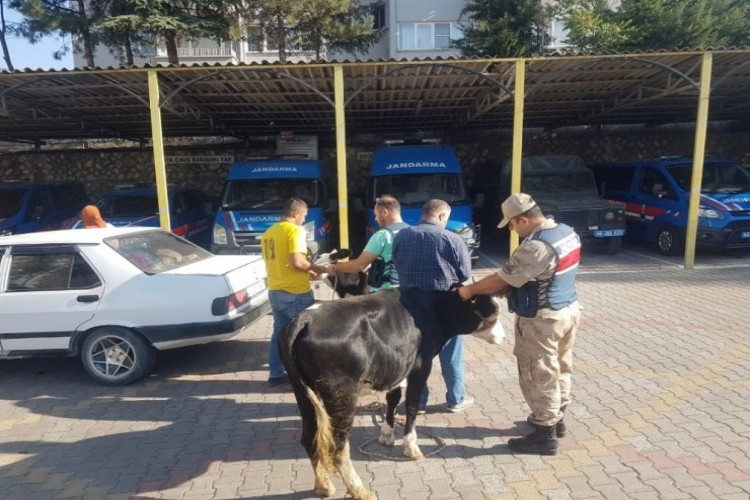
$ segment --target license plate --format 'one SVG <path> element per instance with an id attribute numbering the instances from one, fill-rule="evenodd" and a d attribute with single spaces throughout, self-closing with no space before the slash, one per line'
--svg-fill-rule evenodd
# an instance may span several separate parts
<path id="1" fill-rule="evenodd" d="M 743 231 L 740 236 L 742 239 L 746 239 L 750 238 L 750 231 Z"/>
<path id="2" fill-rule="evenodd" d="M 616 229 L 614 230 L 600 230 L 594 231 L 594 237 L 598 238 L 607 237 L 623 236 L 625 233 L 625 229 Z"/>

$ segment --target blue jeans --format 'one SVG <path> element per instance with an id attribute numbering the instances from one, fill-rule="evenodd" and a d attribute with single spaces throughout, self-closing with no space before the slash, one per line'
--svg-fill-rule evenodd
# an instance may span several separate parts
<path id="1" fill-rule="evenodd" d="M 453 337 L 447 342 L 439 353 L 439 357 L 441 364 L 441 371 L 447 388 L 446 397 L 446 401 L 449 406 L 454 406 L 463 402 L 464 398 L 463 347 L 463 335 L 458 335 Z M 420 399 L 419 408 L 426 408 L 429 396 L 429 389 L 426 384 Z"/>
<path id="2" fill-rule="evenodd" d="M 273 316 L 273 331 L 269 351 L 269 378 L 281 377 L 285 374 L 285 370 L 280 358 L 277 344 L 279 335 L 286 326 L 302 311 L 314 303 L 314 296 L 312 291 L 301 294 L 296 294 L 275 290 L 269 291 L 269 300 L 271 305 Z"/>

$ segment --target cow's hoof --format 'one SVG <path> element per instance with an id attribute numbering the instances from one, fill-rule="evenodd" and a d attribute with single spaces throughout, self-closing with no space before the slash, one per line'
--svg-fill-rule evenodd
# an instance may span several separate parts
<path id="1" fill-rule="evenodd" d="M 403 454 L 408 458 L 415 461 L 423 460 L 425 458 L 420 449 L 414 449 L 404 448 Z"/>
<path id="2" fill-rule="evenodd" d="M 385 434 L 381 433 L 378 438 L 379 443 L 383 444 L 384 446 L 393 447 L 395 443 L 395 439 L 393 433 L 389 434 Z"/>
<path id="3" fill-rule="evenodd" d="M 335 486 L 331 483 L 325 485 L 316 485 L 314 491 L 315 496 L 322 498 L 326 498 L 331 496 L 335 494 L 336 490 Z"/>

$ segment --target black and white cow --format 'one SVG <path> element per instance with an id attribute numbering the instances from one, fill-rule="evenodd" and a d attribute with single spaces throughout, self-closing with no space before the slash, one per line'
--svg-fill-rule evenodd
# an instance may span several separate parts
<path id="1" fill-rule="evenodd" d="M 330 497 L 335 491 L 328 472 L 339 472 L 351 497 L 370 500 L 377 497 L 365 488 L 350 461 L 349 435 L 353 426 L 358 397 L 362 390 L 387 391 L 387 416 L 381 427 L 379 442 L 393 447 L 394 411 L 401 398 L 400 381 L 407 379 L 406 402 L 406 421 L 404 433 L 404 455 L 415 460 L 424 458 L 418 446 L 414 424 L 420 396 L 431 370 L 433 359 L 451 336 L 472 333 L 486 339 L 497 339 L 489 333 L 497 325 L 498 305 L 490 297 L 479 297 L 471 302 L 463 302 L 456 292 L 432 292 L 412 289 L 382 291 L 376 294 L 315 304 L 299 315 L 279 337 L 279 350 L 292 384 L 302 419 L 301 442 L 311 460 L 315 476 L 315 494 Z"/>

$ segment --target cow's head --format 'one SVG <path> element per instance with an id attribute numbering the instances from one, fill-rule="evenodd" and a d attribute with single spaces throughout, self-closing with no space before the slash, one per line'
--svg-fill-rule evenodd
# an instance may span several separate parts
<path id="1" fill-rule="evenodd" d="M 367 274 L 363 272 L 356 273 L 338 273 L 335 275 L 326 275 L 325 280 L 335 291 L 340 298 L 344 298 L 348 295 L 364 295 L 368 293 L 367 284 Z"/>
<path id="2" fill-rule="evenodd" d="M 438 315 L 438 320 L 446 333 L 471 334 L 488 342 L 496 344 L 501 342 L 505 336 L 502 325 L 499 321 L 499 303 L 495 298 L 488 296 L 478 296 L 469 301 L 462 301 L 457 292 L 449 292 L 444 299 L 440 299 L 435 309 Z"/>

